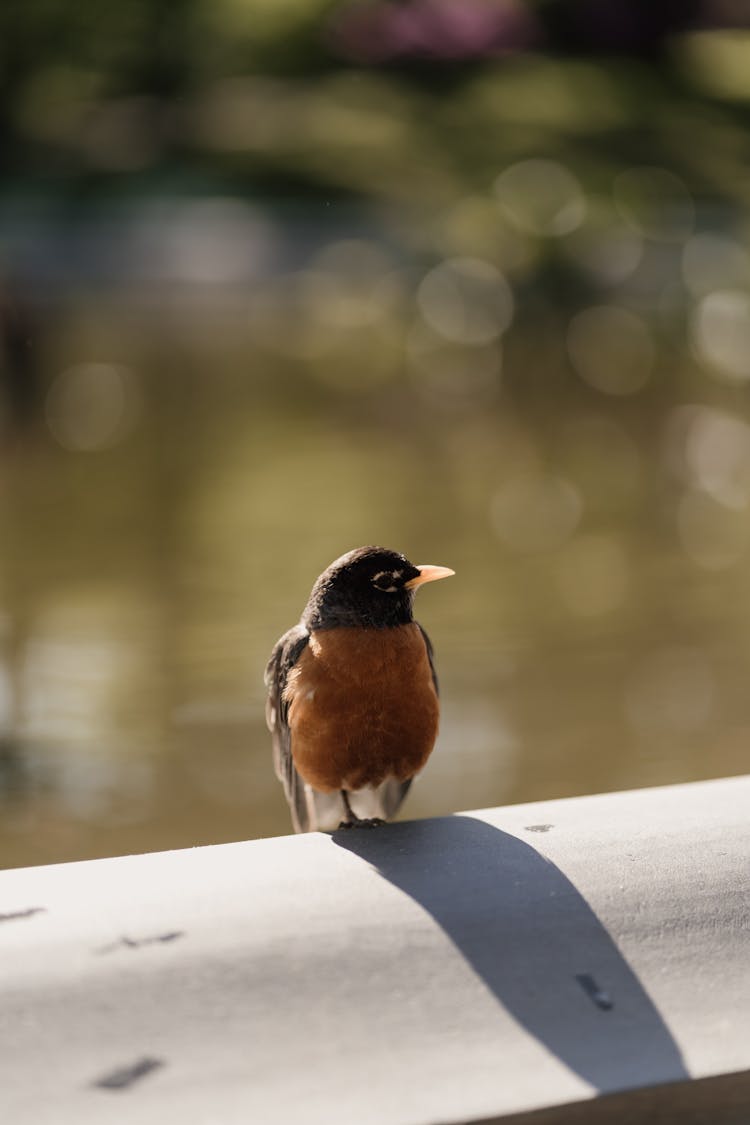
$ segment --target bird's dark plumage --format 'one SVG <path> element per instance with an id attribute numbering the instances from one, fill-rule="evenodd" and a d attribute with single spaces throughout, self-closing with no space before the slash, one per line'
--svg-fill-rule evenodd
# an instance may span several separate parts
<path id="1" fill-rule="evenodd" d="M 284 788 L 296 831 L 331 830 L 339 825 L 377 822 L 394 816 L 409 789 L 414 774 L 422 768 L 434 745 L 438 722 L 438 688 L 430 640 L 412 616 L 413 595 L 420 584 L 454 573 L 444 567 L 414 566 L 402 554 L 378 547 L 363 547 L 347 553 L 330 565 L 317 579 L 299 624 L 280 637 L 266 667 L 267 722 L 272 735 L 275 770 Z"/>

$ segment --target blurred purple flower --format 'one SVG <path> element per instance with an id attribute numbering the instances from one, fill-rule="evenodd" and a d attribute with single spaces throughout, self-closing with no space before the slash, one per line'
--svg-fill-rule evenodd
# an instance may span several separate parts
<path id="1" fill-rule="evenodd" d="M 525 49 L 539 38 L 536 21 L 527 7 L 517 0 L 413 0 L 396 3 L 385 0 L 349 3 L 337 12 L 331 24 L 331 31 L 334 47 L 346 56 L 361 62 L 376 63 L 408 58 L 455 60 L 489 57 Z"/>

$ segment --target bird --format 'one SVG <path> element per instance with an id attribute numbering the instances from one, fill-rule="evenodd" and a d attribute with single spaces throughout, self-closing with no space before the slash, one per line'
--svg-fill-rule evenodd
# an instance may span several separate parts
<path id="1" fill-rule="evenodd" d="M 420 585 L 455 574 L 452 568 L 412 564 L 403 554 L 378 546 L 363 546 L 347 552 L 330 564 L 316 579 L 299 623 L 277 640 L 265 671 L 267 725 L 271 733 L 275 771 L 284 788 L 295 832 L 377 827 L 393 817 L 401 805 L 416 774 L 423 768 L 436 742 L 439 719 L 438 685 L 432 645 L 424 629 L 413 618 L 413 599 Z"/>

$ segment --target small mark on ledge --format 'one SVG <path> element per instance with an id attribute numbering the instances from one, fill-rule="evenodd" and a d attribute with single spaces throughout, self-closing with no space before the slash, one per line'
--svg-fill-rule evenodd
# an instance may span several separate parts
<path id="1" fill-rule="evenodd" d="M 542 833 L 546 833 L 555 826 L 552 824 L 539 824 L 533 825 L 525 826 L 525 830 L 531 832 Z"/>
<path id="2" fill-rule="evenodd" d="M 604 1011 L 608 1011 L 613 1009 L 614 1003 L 608 993 L 599 986 L 592 975 L 588 974 L 576 974 L 576 979 L 584 991 L 598 1008 Z"/>
<path id="3" fill-rule="evenodd" d="M 46 912 L 46 908 L 40 907 L 32 907 L 6 913 L 0 913 L 0 923 L 15 920 L 31 917 L 40 913 Z"/>
<path id="4" fill-rule="evenodd" d="M 103 1089 L 119 1090 L 128 1088 L 154 1070 L 166 1065 L 163 1060 L 149 1057 L 143 1057 L 132 1064 L 112 1071 L 93 1081 L 92 1086 Z"/>
<path id="5" fill-rule="evenodd" d="M 183 931 L 171 931 L 165 933 L 146 937 L 138 939 L 133 939 L 125 935 L 117 941 L 108 945 L 100 947 L 93 951 L 98 954 L 103 954 L 110 953 L 122 948 L 133 949 L 138 949 L 145 946 L 156 944 L 165 944 L 176 940 L 185 935 Z"/>

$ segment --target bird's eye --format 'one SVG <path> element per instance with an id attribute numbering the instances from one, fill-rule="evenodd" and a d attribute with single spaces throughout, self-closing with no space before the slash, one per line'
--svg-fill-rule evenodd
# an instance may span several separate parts
<path id="1" fill-rule="evenodd" d="M 401 571 L 385 571 L 376 573 L 372 578 L 372 582 L 379 591 L 386 592 L 397 592 L 400 587 L 398 581 L 403 572 Z"/>

